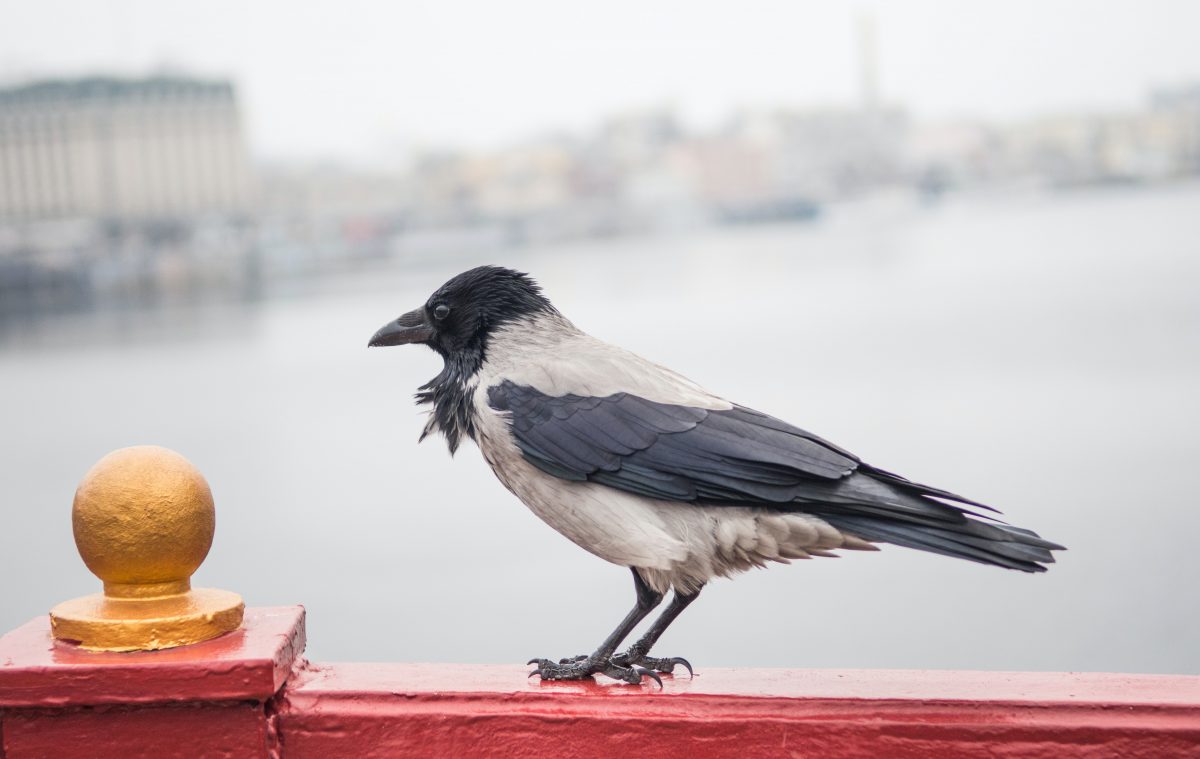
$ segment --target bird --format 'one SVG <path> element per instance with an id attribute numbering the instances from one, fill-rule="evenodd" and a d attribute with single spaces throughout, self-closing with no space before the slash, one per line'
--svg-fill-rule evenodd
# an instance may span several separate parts
<path id="1" fill-rule="evenodd" d="M 420 440 L 440 432 L 453 455 L 465 439 L 473 441 L 501 483 L 550 527 L 595 556 L 632 570 L 635 606 L 592 653 L 557 659 L 533 658 L 531 675 L 546 680 L 579 680 L 601 675 L 636 685 L 694 667 L 685 657 L 649 655 L 663 633 L 713 579 L 792 560 L 836 556 L 835 550 L 872 551 L 889 544 L 1024 572 L 1043 572 L 1062 546 L 999 520 L 991 507 L 868 464 L 850 452 L 806 430 L 714 394 L 676 372 L 583 332 L 561 313 L 529 274 L 498 266 L 481 266 L 454 276 L 434 292 L 423 305 L 385 324 L 369 340 L 368 347 L 423 344 L 442 356 L 444 368 L 416 391 L 417 404 L 430 407 Z M 621 652 L 617 650 L 670 593 L 672 599 L 643 635 Z"/>

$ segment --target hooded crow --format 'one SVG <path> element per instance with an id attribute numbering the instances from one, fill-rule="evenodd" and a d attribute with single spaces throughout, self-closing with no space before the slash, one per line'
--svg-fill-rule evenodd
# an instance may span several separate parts
<path id="1" fill-rule="evenodd" d="M 677 373 L 581 332 L 552 305 L 529 275 L 487 265 L 467 271 L 446 282 L 422 306 L 385 325 L 369 340 L 369 347 L 422 343 L 443 356 L 443 371 L 420 388 L 415 398 L 431 407 L 421 440 L 434 431 L 444 435 L 452 455 L 465 437 L 474 441 L 500 481 L 547 524 L 595 556 L 631 569 L 637 594 L 635 606 L 592 654 L 562 660 L 533 659 L 534 673 L 547 680 L 578 680 L 599 673 L 633 684 L 691 664 L 679 657 L 650 657 L 650 648 L 711 579 L 778 562 L 832 555 L 834 549 L 877 550 L 876 543 L 886 543 L 1026 572 L 1043 572 L 1059 545 L 985 515 L 990 507 L 872 466 L 847 451 L 798 427 L 716 396 Z M 675 595 L 644 635 L 622 653 L 617 648 L 671 590 Z"/>

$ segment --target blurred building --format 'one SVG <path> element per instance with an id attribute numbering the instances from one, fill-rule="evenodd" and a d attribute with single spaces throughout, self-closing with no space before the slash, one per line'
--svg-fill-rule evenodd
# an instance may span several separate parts
<path id="1" fill-rule="evenodd" d="M 48 80 L 0 90 L 0 221 L 17 222 L 67 218 L 90 218 L 121 221 L 166 220 L 210 214 L 238 214 L 247 210 L 250 198 L 250 174 L 235 92 L 230 82 L 164 77 L 130 80 L 101 77 L 71 80 Z"/>
<path id="2" fill-rule="evenodd" d="M 1170 168 L 1184 174 L 1200 174 L 1200 83 L 1193 83 L 1188 85 L 1159 89 L 1151 93 L 1149 100 L 1149 114 L 1145 127 L 1146 138 L 1156 151 L 1158 158 Z"/>
<path id="3" fill-rule="evenodd" d="M 829 201 L 902 181 L 909 118 L 903 109 L 874 107 L 866 108 L 851 107 L 795 110 L 780 109 L 738 112 L 716 135 L 700 142 L 703 195 L 723 209 L 732 210 L 744 205 L 783 206 L 805 200 Z"/>
<path id="4" fill-rule="evenodd" d="M 953 187 L 1019 180 L 1059 187 L 1117 183 L 1146 183 L 1175 180 L 1200 175 L 1200 85 L 1194 84 L 1152 91 L 1143 108 L 1109 112 L 1063 111 L 1008 124 L 964 123 L 926 124 L 917 129 L 910 146 L 913 165 L 922 181 L 935 176 Z"/>

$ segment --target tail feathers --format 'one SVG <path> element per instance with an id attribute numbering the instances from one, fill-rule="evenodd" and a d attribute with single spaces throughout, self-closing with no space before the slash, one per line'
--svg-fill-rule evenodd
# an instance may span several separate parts
<path id="1" fill-rule="evenodd" d="M 1058 545 L 1051 549 L 1040 545 L 1047 542 L 1035 537 L 1033 543 L 1021 532 L 1012 532 L 1007 540 L 979 537 L 951 527 L 935 527 L 863 516 L 843 515 L 822 515 L 824 519 L 838 529 L 848 532 L 862 539 L 889 543 L 934 553 L 1027 572 L 1041 572 L 1047 569 L 1043 564 L 1053 563 L 1055 559 L 1050 550 L 1062 550 Z"/>
<path id="2" fill-rule="evenodd" d="M 947 500 L 998 513 L 995 509 L 944 491 L 915 483 L 883 471 L 865 467 L 853 477 L 865 477 L 855 487 L 852 497 L 869 494 L 873 498 L 853 502 L 806 504 L 804 509 L 816 514 L 836 528 L 865 540 L 883 542 L 1001 567 L 1030 572 L 1046 571 L 1046 565 L 1055 561 L 1052 551 L 1065 550 L 1063 546 L 1042 538 L 1032 531 L 1008 525 L 988 515 L 979 514 Z M 881 484 L 886 492 L 877 491 Z"/>

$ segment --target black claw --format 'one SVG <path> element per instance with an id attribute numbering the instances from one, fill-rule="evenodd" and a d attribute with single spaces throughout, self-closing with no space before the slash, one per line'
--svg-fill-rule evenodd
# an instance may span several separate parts
<path id="1" fill-rule="evenodd" d="M 664 686 L 659 675 L 654 671 L 641 667 L 633 667 L 633 671 L 642 677 L 649 677 L 659 684 L 660 689 Z"/>
<path id="2" fill-rule="evenodd" d="M 675 666 L 682 666 L 687 669 L 690 678 L 694 678 L 694 670 L 690 662 L 682 657 L 652 657 L 643 655 L 634 657 L 628 652 L 612 656 L 612 662 L 616 665 L 626 667 L 640 664 L 653 671 L 665 674 L 673 674 Z"/>
<path id="3" fill-rule="evenodd" d="M 692 666 L 689 661 L 682 657 L 672 657 L 671 662 L 684 666 L 688 670 L 690 679 L 694 679 L 694 672 Z"/>
<path id="4" fill-rule="evenodd" d="M 533 658 L 526 663 L 527 666 L 539 663 L 540 660 L 537 658 Z"/>
<path id="5" fill-rule="evenodd" d="M 532 671 L 527 675 L 527 679 L 530 678 L 535 675 L 541 676 L 541 672 L 540 668 L 539 668 Z"/>

